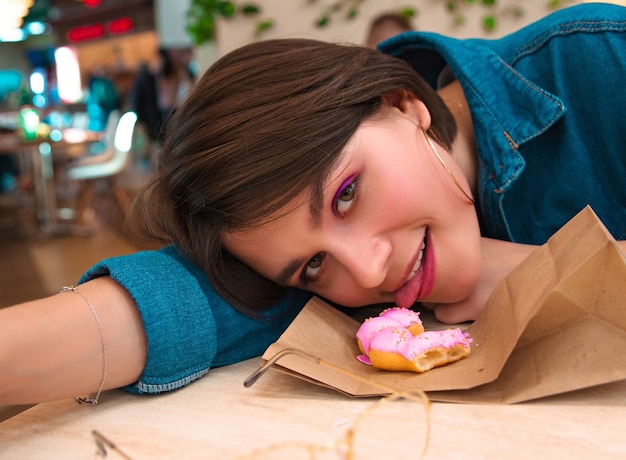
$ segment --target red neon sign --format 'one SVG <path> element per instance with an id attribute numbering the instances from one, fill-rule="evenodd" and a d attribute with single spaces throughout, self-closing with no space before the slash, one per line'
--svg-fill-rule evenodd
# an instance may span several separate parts
<path id="1" fill-rule="evenodd" d="M 100 23 L 96 23 L 74 27 L 67 32 L 67 37 L 70 42 L 78 42 L 103 38 L 107 32 L 112 35 L 117 35 L 129 32 L 134 29 L 134 23 L 130 17 L 122 17 L 113 20 L 107 23 L 106 27 Z"/>
<path id="2" fill-rule="evenodd" d="M 83 0 L 84 5 L 90 8 L 96 8 L 101 5 L 101 0 Z"/>
<path id="3" fill-rule="evenodd" d="M 109 33 L 114 34 L 118 34 L 125 33 L 131 31 L 134 27 L 133 20 L 129 17 L 122 17 L 113 20 L 108 23 L 108 29 Z"/>
<path id="4" fill-rule="evenodd" d="M 80 26 L 75 27 L 69 30 L 67 34 L 68 39 L 72 42 L 76 42 L 95 39 L 102 38 L 105 34 L 105 29 L 103 25 L 96 23 L 97 24 L 92 24 Z"/>

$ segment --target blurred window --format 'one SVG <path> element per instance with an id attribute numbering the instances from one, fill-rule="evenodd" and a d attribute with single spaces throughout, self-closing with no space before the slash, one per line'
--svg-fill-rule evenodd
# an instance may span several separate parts
<path id="1" fill-rule="evenodd" d="M 55 56 L 59 95 L 62 101 L 66 103 L 74 103 L 79 101 L 82 97 L 82 90 L 79 65 L 76 51 L 68 47 L 60 47 L 55 52 Z"/>

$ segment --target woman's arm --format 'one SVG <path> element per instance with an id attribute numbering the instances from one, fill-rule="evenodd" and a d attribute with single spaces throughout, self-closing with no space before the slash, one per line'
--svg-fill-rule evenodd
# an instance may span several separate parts
<path id="1" fill-rule="evenodd" d="M 67 291 L 45 299 L 29 302 L 0 310 L 0 404 L 29 404 L 86 395 L 98 391 L 103 376 L 103 352 L 98 323 L 85 298 L 75 292 Z M 141 318 L 130 295 L 119 284 L 107 277 L 101 277 L 80 285 L 77 289 L 91 301 L 99 319 L 105 343 L 107 368 L 104 389 L 121 387 L 137 380 L 145 366 L 147 345 Z"/>

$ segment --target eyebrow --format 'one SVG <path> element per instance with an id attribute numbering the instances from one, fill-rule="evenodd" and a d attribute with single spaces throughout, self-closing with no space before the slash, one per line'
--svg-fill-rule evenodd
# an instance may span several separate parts
<path id="1" fill-rule="evenodd" d="M 309 202 L 309 224 L 311 229 L 317 229 L 321 227 L 322 223 L 322 213 L 324 206 L 324 196 L 323 179 L 320 179 L 311 186 L 311 190 Z M 281 270 L 279 274 L 273 281 L 282 287 L 287 284 L 288 280 L 292 278 L 300 267 L 306 262 L 307 258 L 298 258 L 292 260 Z"/>

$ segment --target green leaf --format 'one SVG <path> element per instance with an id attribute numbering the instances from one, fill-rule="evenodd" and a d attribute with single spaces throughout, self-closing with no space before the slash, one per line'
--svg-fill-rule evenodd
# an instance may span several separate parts
<path id="1" fill-rule="evenodd" d="M 346 19 L 350 20 L 355 19 L 358 15 L 358 9 L 356 8 L 350 8 L 346 15 Z"/>
<path id="2" fill-rule="evenodd" d="M 218 3 L 218 13 L 223 16 L 228 18 L 234 16 L 236 12 L 236 9 L 234 3 L 230 1 L 224 1 Z"/>
<path id="3" fill-rule="evenodd" d="M 260 9 L 257 5 L 253 4 L 244 4 L 241 8 L 241 12 L 246 15 L 252 15 L 260 13 Z"/>
<path id="4" fill-rule="evenodd" d="M 400 10 L 400 15 L 408 19 L 412 18 L 416 16 L 416 10 L 413 8 L 409 7 L 405 7 Z"/>
<path id="5" fill-rule="evenodd" d="M 274 21 L 270 19 L 265 19 L 257 22 L 255 30 L 255 35 L 258 36 L 271 29 L 274 27 Z"/>
<path id="6" fill-rule="evenodd" d="M 316 22 L 316 27 L 321 28 L 325 27 L 329 24 L 330 20 L 330 19 L 327 15 L 320 17 Z"/>
<path id="7" fill-rule="evenodd" d="M 492 15 L 488 15 L 483 18 L 483 27 L 486 31 L 491 32 L 495 31 L 496 25 L 496 21 L 497 23 L 495 16 Z"/>

